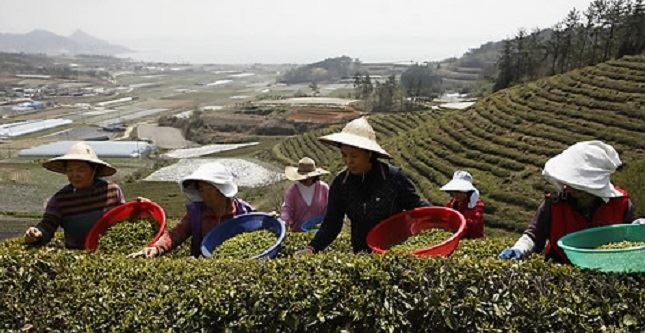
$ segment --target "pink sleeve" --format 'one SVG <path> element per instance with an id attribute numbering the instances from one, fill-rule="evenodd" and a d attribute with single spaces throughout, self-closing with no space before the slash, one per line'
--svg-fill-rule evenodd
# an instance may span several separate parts
<path id="1" fill-rule="evenodd" d="M 296 199 L 295 195 L 297 190 L 296 184 L 292 184 L 287 190 L 284 195 L 284 199 L 283 203 L 281 207 L 281 219 L 289 225 L 293 223 L 293 219 L 294 211 L 296 204 L 295 199 Z"/>

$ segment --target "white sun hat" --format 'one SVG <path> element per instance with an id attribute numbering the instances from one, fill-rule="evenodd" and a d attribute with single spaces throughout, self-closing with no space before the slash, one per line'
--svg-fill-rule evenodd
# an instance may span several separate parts
<path id="1" fill-rule="evenodd" d="M 84 161 L 99 166 L 96 176 L 100 177 L 112 175 L 116 173 L 116 169 L 106 162 L 99 159 L 95 151 L 91 146 L 84 142 L 78 142 L 73 144 L 64 155 L 50 159 L 43 163 L 42 166 L 47 169 L 59 173 L 66 173 L 66 163 L 69 161 Z"/>
<path id="2" fill-rule="evenodd" d="M 473 184 L 473 177 L 469 172 L 461 170 L 454 171 L 453 177 L 448 183 L 441 187 L 441 191 L 452 192 L 473 192 L 469 199 L 468 208 L 474 208 L 479 198 L 479 192 Z"/>
<path id="3" fill-rule="evenodd" d="M 322 142 L 338 146 L 345 145 L 356 147 L 374 152 L 385 158 L 391 158 L 390 154 L 385 151 L 376 141 L 376 135 L 373 129 L 369 124 L 366 117 L 362 117 L 351 121 L 344 127 L 340 133 L 336 133 L 324 136 L 319 138 Z"/>
<path id="4" fill-rule="evenodd" d="M 292 181 L 297 181 L 304 180 L 308 178 L 314 177 L 330 173 L 322 168 L 317 168 L 314 160 L 308 157 L 304 157 L 298 161 L 298 167 L 289 166 L 285 167 L 285 174 L 286 178 Z"/>
<path id="5" fill-rule="evenodd" d="M 203 181 L 216 187 L 225 197 L 232 198 L 237 194 L 238 188 L 234 181 L 234 175 L 225 166 L 218 162 L 212 162 L 201 165 L 190 175 L 180 180 L 180 185 L 182 190 L 190 201 L 198 202 L 203 201 L 196 186 L 196 181 Z"/>
<path id="6" fill-rule="evenodd" d="M 567 148 L 563 152 L 548 160 L 545 165 L 542 173 L 546 180 L 553 184 L 561 190 L 562 185 L 567 185 L 578 190 L 580 190 L 601 198 L 606 202 L 610 198 L 623 196 L 623 194 L 614 188 L 613 184 L 610 181 L 610 176 L 622 163 L 616 150 L 610 145 L 606 144 L 601 141 L 596 140 L 590 141 L 579 142 Z"/>

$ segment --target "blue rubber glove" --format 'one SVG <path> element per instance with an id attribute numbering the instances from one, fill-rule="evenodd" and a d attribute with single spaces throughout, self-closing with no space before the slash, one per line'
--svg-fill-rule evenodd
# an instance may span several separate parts
<path id="1" fill-rule="evenodd" d="M 645 225 L 645 218 L 641 218 L 634 220 L 632 223 L 632 224 L 636 224 Z"/>
<path id="2" fill-rule="evenodd" d="M 512 259 L 519 260 L 517 259 L 522 259 L 523 256 L 520 250 L 513 248 L 508 247 L 499 253 L 498 258 L 501 259 L 506 259 L 504 260 Z"/>

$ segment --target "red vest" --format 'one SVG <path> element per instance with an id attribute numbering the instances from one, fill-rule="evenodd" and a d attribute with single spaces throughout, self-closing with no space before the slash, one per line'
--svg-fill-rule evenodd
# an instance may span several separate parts
<path id="1" fill-rule="evenodd" d="M 624 195 L 621 197 L 610 198 L 608 202 L 603 202 L 600 206 L 594 213 L 591 221 L 590 221 L 573 209 L 567 201 L 559 201 L 551 204 L 551 213 L 549 239 L 545 253 L 547 257 L 551 257 L 560 262 L 569 263 L 562 249 L 557 246 L 557 241 L 562 237 L 570 233 L 589 228 L 607 225 L 624 223 L 624 218 L 629 206 L 629 197 L 627 192 L 617 187 L 614 187 Z"/>
<path id="2" fill-rule="evenodd" d="M 469 208 L 467 204 L 461 206 L 455 199 L 451 199 L 445 206 L 456 210 L 460 212 L 465 218 L 467 223 L 466 230 L 464 234 L 464 238 L 480 238 L 484 237 L 484 223 L 483 219 L 484 209 L 484 202 L 479 198 L 474 208 Z"/>

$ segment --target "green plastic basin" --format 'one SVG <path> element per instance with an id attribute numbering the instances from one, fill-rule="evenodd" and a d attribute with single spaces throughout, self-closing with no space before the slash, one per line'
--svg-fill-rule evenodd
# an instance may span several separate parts
<path id="1" fill-rule="evenodd" d="M 645 225 L 619 224 L 607 226 L 587 229 L 572 233 L 562 237 L 558 241 L 558 246 L 563 249 L 572 264 L 584 268 L 595 269 L 606 272 L 645 272 L 645 246 L 634 247 L 622 249 L 618 249 L 596 250 L 595 248 L 606 244 L 625 241 L 638 242 L 645 242 Z"/>

